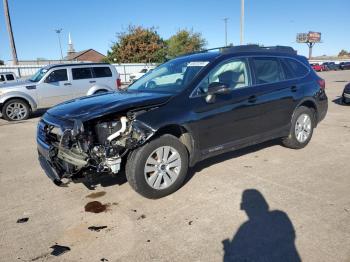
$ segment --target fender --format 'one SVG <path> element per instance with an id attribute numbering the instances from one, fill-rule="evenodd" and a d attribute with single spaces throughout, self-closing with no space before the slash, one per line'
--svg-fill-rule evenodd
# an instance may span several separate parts
<path id="1" fill-rule="evenodd" d="M 10 99 L 18 98 L 23 99 L 30 105 L 32 112 L 36 111 L 38 106 L 36 102 L 32 97 L 25 93 L 17 91 L 11 91 L 6 93 L 0 97 L 0 104 L 3 104 Z"/>
<path id="2" fill-rule="evenodd" d="M 94 94 L 98 91 L 101 90 L 114 91 L 116 90 L 112 88 L 107 85 L 99 84 L 95 84 L 97 85 L 92 86 L 88 91 L 86 95 L 89 96 Z"/>

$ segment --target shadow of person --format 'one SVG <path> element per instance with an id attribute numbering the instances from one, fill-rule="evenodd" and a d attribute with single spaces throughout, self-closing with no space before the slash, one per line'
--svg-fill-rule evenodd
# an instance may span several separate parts
<path id="1" fill-rule="evenodd" d="M 301 261 L 300 257 L 296 249 L 294 241 L 296 237 L 294 228 L 289 218 L 285 212 L 278 210 L 269 211 L 269 206 L 262 194 L 258 190 L 252 189 L 244 190 L 242 197 L 241 210 L 245 210 L 249 220 L 242 224 L 234 236 L 232 240 L 226 239 L 222 241 L 224 250 L 224 262 L 233 261 L 243 261 L 247 262 L 256 261 L 262 262 Z"/>

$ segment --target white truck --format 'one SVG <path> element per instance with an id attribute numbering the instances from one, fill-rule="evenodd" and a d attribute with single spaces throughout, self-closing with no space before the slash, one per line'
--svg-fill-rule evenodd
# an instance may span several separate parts
<path id="1" fill-rule="evenodd" d="M 50 65 L 42 68 L 33 76 L 29 79 L 12 83 L 8 83 L 0 86 L 0 111 L 3 118 L 9 121 L 18 121 L 27 119 L 31 113 L 39 109 L 48 108 L 65 101 L 84 96 L 96 94 L 104 92 L 114 91 L 121 87 L 121 82 L 120 77 L 115 67 L 107 63 L 76 63 L 74 64 L 66 64 Z"/>

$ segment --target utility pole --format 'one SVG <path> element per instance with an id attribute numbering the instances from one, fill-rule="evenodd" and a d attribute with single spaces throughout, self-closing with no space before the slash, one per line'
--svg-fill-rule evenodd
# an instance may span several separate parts
<path id="1" fill-rule="evenodd" d="M 244 39 L 244 15 L 245 9 L 244 11 L 245 0 L 241 0 L 241 9 L 240 26 L 240 44 L 243 45 Z"/>
<path id="2" fill-rule="evenodd" d="M 8 1 L 7 0 L 3 0 L 4 10 L 7 27 L 8 35 L 9 33 L 10 45 L 12 53 L 13 64 L 16 65 L 18 65 L 18 61 L 16 49 L 13 34 L 11 22 L 8 5 Z"/>
<path id="3" fill-rule="evenodd" d="M 55 29 L 54 31 L 56 32 L 58 36 L 59 48 L 60 48 L 61 60 L 63 60 L 63 55 L 61 43 L 60 34 L 63 29 Z"/>
<path id="4" fill-rule="evenodd" d="M 229 45 L 228 44 L 227 37 L 227 22 L 229 18 L 228 19 L 227 17 L 223 19 L 225 24 L 225 46 Z"/>

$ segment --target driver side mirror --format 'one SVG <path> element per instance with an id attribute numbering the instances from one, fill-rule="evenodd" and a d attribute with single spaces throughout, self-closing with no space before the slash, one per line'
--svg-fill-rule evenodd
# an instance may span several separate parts
<path id="1" fill-rule="evenodd" d="M 226 84 L 218 82 L 213 82 L 209 84 L 206 98 L 206 102 L 209 103 L 214 103 L 215 101 L 216 95 L 221 94 L 228 94 L 230 93 L 230 89 L 229 88 Z"/>

